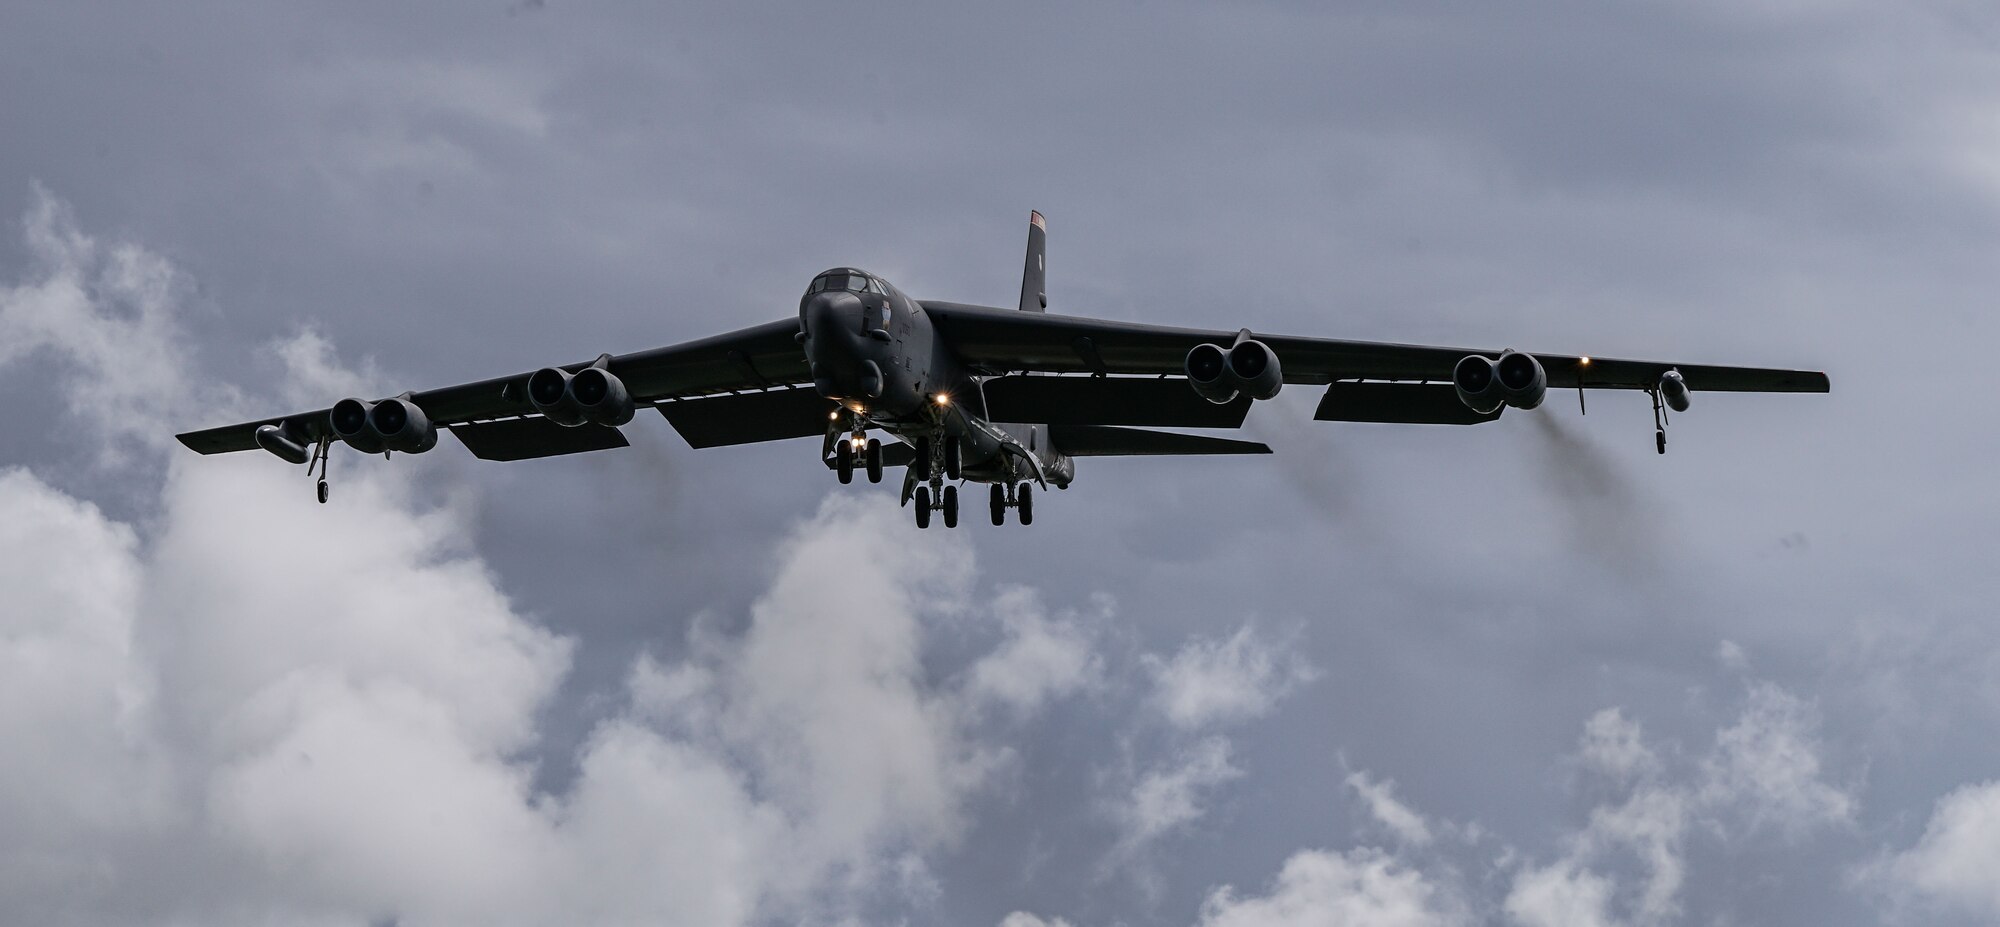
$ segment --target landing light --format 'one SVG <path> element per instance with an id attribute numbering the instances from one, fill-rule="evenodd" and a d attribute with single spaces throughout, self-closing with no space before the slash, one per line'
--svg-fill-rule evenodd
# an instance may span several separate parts
<path id="1" fill-rule="evenodd" d="M 1587 356 L 1579 357 L 1579 366 L 1587 367 L 1592 363 L 1592 359 Z"/>
<path id="2" fill-rule="evenodd" d="M 859 450 L 864 447 L 864 439 L 856 435 L 851 442 L 854 449 Z"/>
<path id="3" fill-rule="evenodd" d="M 839 418 L 839 413 L 836 409 L 836 411 L 829 412 L 829 421 L 837 421 Z"/>
<path id="4" fill-rule="evenodd" d="M 949 395 L 940 393 L 934 397 L 934 402 L 941 407 L 950 405 L 951 400 Z"/>

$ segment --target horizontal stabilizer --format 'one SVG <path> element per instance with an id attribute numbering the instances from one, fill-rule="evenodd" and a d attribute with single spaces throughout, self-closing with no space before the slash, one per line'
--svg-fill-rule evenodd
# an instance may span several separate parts
<path id="1" fill-rule="evenodd" d="M 793 388 L 676 401 L 662 404 L 657 407 L 693 449 L 737 445 L 824 435 L 835 404 L 811 389 Z"/>
<path id="2" fill-rule="evenodd" d="M 1206 455 L 1268 454 L 1272 451 L 1266 444 L 1207 436 L 1093 425 L 1066 425 L 1050 427 L 1050 441 L 1056 451 L 1075 457 L 1106 456 Z"/>
<path id="3" fill-rule="evenodd" d="M 508 461 L 533 459 L 629 446 L 629 442 L 617 428 L 599 425 L 565 427 L 540 417 L 533 417 L 449 425 L 449 429 L 478 459 Z"/>
<path id="4" fill-rule="evenodd" d="M 994 422 L 1060 425 L 1126 425 L 1164 427 L 1240 428 L 1249 410 L 1251 399 L 1241 397 L 1227 404 L 1210 403 L 1196 394 L 1184 378 L 1008 376 L 987 381 L 983 389 L 987 405 L 987 417 Z"/>
<path id="5" fill-rule="evenodd" d="M 1501 409 L 1483 414 L 1472 410 L 1458 396 L 1455 387 L 1449 384 L 1336 381 L 1329 386 L 1318 406 L 1314 418 L 1321 421 L 1466 425 L 1492 421 L 1500 417 Z"/>

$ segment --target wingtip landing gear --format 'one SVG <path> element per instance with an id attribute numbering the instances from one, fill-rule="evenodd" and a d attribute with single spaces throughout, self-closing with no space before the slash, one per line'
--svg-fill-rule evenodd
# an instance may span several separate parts
<path id="1" fill-rule="evenodd" d="M 330 490 L 327 474 L 331 436 L 322 436 L 316 443 L 311 457 L 308 463 L 308 477 L 317 470 L 319 477 L 316 483 L 316 497 L 319 504 L 326 504 L 329 498 Z"/>
<path id="2" fill-rule="evenodd" d="M 1667 436 L 1666 431 L 1668 420 L 1666 412 L 1659 389 L 1655 388 L 1646 390 L 1651 399 L 1656 428 L 1656 449 L 1658 454 L 1665 455 L 1667 446 Z"/>

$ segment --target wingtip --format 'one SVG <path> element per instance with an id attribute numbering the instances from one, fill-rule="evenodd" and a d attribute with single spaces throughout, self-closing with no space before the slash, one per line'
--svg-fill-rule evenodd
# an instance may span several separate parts
<path id="1" fill-rule="evenodd" d="M 1043 215 L 1037 210 L 1031 210 L 1031 215 L 1030 224 L 1046 232 L 1046 221 Z"/>

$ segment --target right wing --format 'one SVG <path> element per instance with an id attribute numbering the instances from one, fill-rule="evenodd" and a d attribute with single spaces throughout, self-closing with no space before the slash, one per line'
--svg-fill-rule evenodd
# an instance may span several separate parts
<path id="1" fill-rule="evenodd" d="M 811 381 L 803 351 L 794 339 L 799 323 L 786 319 L 677 345 L 609 358 L 607 369 L 624 383 L 637 405 L 653 405 L 663 400 L 800 385 Z M 409 398 L 436 424 L 453 430 L 477 455 L 494 459 L 518 459 L 625 445 L 621 434 L 599 425 L 564 429 L 536 416 L 526 397 L 526 384 L 531 371 L 514 375 L 414 393 Z M 330 432 L 329 407 L 294 414 L 181 434 L 177 439 L 202 455 L 256 449 L 256 429 L 266 424 L 283 426 L 289 433 L 314 439 Z M 594 363 L 587 361 L 564 366 L 571 374 Z M 515 420 L 532 421 L 532 425 L 512 425 Z"/>

